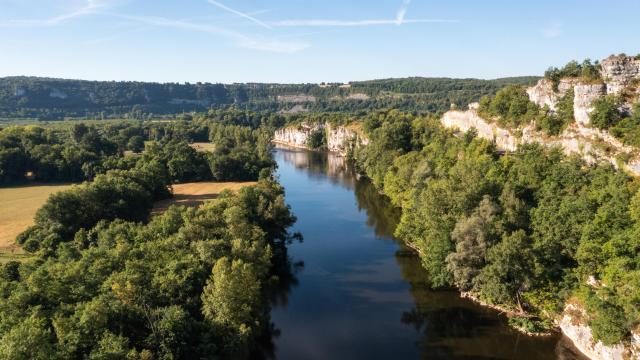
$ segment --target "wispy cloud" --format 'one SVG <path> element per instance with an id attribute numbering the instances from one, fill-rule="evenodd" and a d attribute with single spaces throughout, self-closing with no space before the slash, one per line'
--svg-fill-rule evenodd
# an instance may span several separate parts
<path id="1" fill-rule="evenodd" d="M 300 42 L 283 41 L 264 37 L 252 37 L 229 29 L 206 24 L 202 24 L 181 20 L 177 20 L 160 17 L 139 16 L 110 13 L 109 15 L 136 22 L 149 25 L 195 31 L 222 36 L 234 41 L 238 46 L 251 49 L 280 53 L 292 53 L 300 51 L 308 47 L 308 44 Z"/>
<path id="2" fill-rule="evenodd" d="M 363 20 L 340 20 L 318 19 L 310 19 L 308 20 L 284 20 L 271 23 L 272 25 L 280 27 L 356 27 L 382 25 L 399 25 L 396 19 Z M 408 19 L 404 20 L 403 19 L 401 24 L 422 23 L 456 23 L 460 22 L 459 20 L 443 19 Z"/>
<path id="3" fill-rule="evenodd" d="M 556 38 L 562 35 L 563 31 L 563 24 L 561 23 L 550 23 L 552 24 L 548 24 L 540 30 L 541 33 L 544 37 L 549 38 Z"/>
<path id="4" fill-rule="evenodd" d="M 97 13 L 98 11 L 107 7 L 107 3 L 105 1 L 97 0 L 87 0 L 83 6 L 67 13 L 44 19 L 23 19 L 11 20 L 3 22 L 0 22 L 0 27 L 44 27 L 55 26 L 72 19 L 88 15 Z"/>
<path id="5" fill-rule="evenodd" d="M 421 23 L 456 23 L 460 22 L 459 20 L 445 19 L 406 19 L 406 16 L 411 0 L 404 0 L 397 11 L 394 19 L 375 19 L 353 20 L 314 19 L 294 19 L 272 22 L 269 24 L 278 27 L 360 27 L 386 25 L 397 25 Z"/>
<path id="6" fill-rule="evenodd" d="M 396 24 L 400 26 L 403 22 L 409 6 L 411 2 L 411 0 L 403 0 L 403 2 L 401 6 L 398 10 L 396 14 Z"/>
<path id="7" fill-rule="evenodd" d="M 214 0 L 207 0 L 208 3 L 226 11 L 236 15 L 243 18 L 247 19 L 258 25 L 268 29 L 271 29 L 272 27 L 264 22 L 247 13 L 240 12 Z"/>

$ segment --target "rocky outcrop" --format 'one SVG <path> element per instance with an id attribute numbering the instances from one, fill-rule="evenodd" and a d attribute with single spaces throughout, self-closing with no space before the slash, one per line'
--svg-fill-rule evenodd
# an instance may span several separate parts
<path id="1" fill-rule="evenodd" d="M 357 126 L 338 126 L 327 123 L 318 123 L 314 124 L 302 124 L 277 130 L 274 135 L 273 142 L 299 148 L 307 148 L 307 141 L 311 133 L 320 130 L 325 131 L 326 139 L 326 146 L 328 151 L 344 156 L 355 146 L 367 145 L 369 141 L 361 132 Z"/>
<path id="2" fill-rule="evenodd" d="M 598 161 L 608 161 L 616 167 L 620 166 L 617 159 L 618 155 L 634 156 L 636 152 L 634 148 L 625 145 L 605 131 L 586 127 L 579 123 L 571 124 L 560 136 L 549 136 L 541 132 L 536 131 L 533 124 L 527 126 L 517 131 L 512 131 L 500 127 L 493 122 L 487 121 L 478 114 L 475 105 L 471 105 L 468 111 L 451 110 L 444 114 L 441 120 L 443 126 L 465 132 L 475 127 L 478 137 L 493 141 L 498 149 L 508 152 L 515 151 L 519 145 L 529 143 L 538 143 L 550 147 L 560 147 L 566 155 L 580 155 L 587 163 L 594 163 Z M 640 158 L 633 158 L 626 166 L 627 170 L 636 175 L 640 175 Z"/>
<path id="3" fill-rule="evenodd" d="M 590 124 L 590 114 L 593 110 L 592 102 L 606 94 L 607 85 L 600 83 L 592 84 L 576 83 L 574 86 L 574 115 L 576 122 L 582 125 L 586 125 Z"/>
<path id="4" fill-rule="evenodd" d="M 611 56 L 601 62 L 601 74 L 606 83 L 608 94 L 617 94 L 629 85 L 635 79 L 640 78 L 640 59 L 633 58 L 628 56 L 620 55 L 615 56 Z"/>
<path id="5" fill-rule="evenodd" d="M 636 359 L 640 358 L 640 334 L 633 334 L 630 342 L 606 346 L 600 341 L 595 341 L 592 334 L 592 330 L 586 324 L 587 315 L 584 309 L 574 304 L 568 304 L 565 308 L 562 318 L 557 322 L 563 333 L 569 338 L 580 351 L 592 359 L 611 360 L 619 360 Z"/>
<path id="6" fill-rule="evenodd" d="M 277 100 L 278 102 L 287 103 L 301 103 L 316 102 L 316 97 L 314 96 L 302 94 L 296 94 L 294 95 L 279 95 L 277 96 Z"/>
<path id="7" fill-rule="evenodd" d="M 324 124 L 301 124 L 296 126 L 288 127 L 277 130 L 274 135 L 273 142 L 299 148 L 307 148 L 307 142 L 311 133 L 320 129 L 324 129 Z"/>
<path id="8" fill-rule="evenodd" d="M 574 88 L 574 113 L 576 121 L 582 125 L 590 125 L 590 114 L 593 110 L 593 101 L 605 95 L 618 94 L 625 89 L 631 89 L 640 95 L 640 60 L 629 56 L 618 55 L 609 57 L 600 63 L 601 67 L 600 74 L 602 81 L 585 82 L 578 78 L 569 78 L 561 79 L 556 92 L 553 86 L 553 82 L 543 78 L 535 85 L 527 89 L 527 93 L 531 101 L 542 107 L 546 106 L 555 111 L 558 100 L 570 89 Z M 624 111 L 630 111 L 631 104 L 623 104 Z"/>

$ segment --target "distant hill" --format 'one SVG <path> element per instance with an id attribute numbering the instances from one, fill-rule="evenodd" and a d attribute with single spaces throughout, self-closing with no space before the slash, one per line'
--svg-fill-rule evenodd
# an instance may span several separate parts
<path id="1" fill-rule="evenodd" d="M 490 80 L 438 78 L 412 78 L 388 79 L 354 82 L 347 84 L 281 84 L 253 83 L 241 84 L 118 82 L 112 81 L 93 81 L 30 77 L 0 77 L 0 118 L 35 118 L 45 120 L 54 120 L 68 118 L 108 118 L 119 117 L 138 118 L 230 107 L 289 112 L 312 111 L 358 111 L 383 108 L 397 108 L 408 111 L 435 112 L 449 110 L 451 103 L 463 107 L 485 95 L 494 93 L 507 84 L 532 85 L 539 77 L 519 77 Z"/>

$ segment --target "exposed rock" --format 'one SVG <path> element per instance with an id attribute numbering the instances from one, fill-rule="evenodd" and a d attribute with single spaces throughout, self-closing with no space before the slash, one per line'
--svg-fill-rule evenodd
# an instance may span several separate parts
<path id="1" fill-rule="evenodd" d="M 279 143 L 290 146 L 300 148 L 307 148 L 307 141 L 311 133 L 324 128 L 324 124 L 318 124 L 302 124 L 295 126 L 280 129 L 275 132 L 273 140 L 274 142 Z"/>
<path id="2" fill-rule="evenodd" d="M 607 85 L 607 94 L 617 94 L 630 84 L 634 78 L 640 78 L 640 60 L 628 56 L 618 55 L 616 56 L 611 56 L 601 62 L 601 74 Z"/>
<path id="3" fill-rule="evenodd" d="M 530 87 L 526 90 L 530 100 L 536 104 L 541 107 L 548 106 L 552 110 L 556 110 L 556 105 L 559 98 L 559 94 L 554 91 L 553 87 L 553 83 L 549 80 L 545 79 L 540 79 L 536 85 Z"/>
<path id="4" fill-rule="evenodd" d="M 354 146 L 367 145 L 369 142 L 367 138 L 361 134 L 359 130 L 352 126 L 335 126 L 328 123 L 319 123 L 315 124 L 303 124 L 289 127 L 277 130 L 274 135 L 273 142 L 281 144 L 301 148 L 307 148 L 307 141 L 311 133 L 320 129 L 326 131 L 327 150 L 344 156 Z"/>
<path id="5" fill-rule="evenodd" d="M 278 102 L 289 103 L 303 103 L 314 102 L 316 101 L 316 97 L 309 95 L 299 94 L 295 94 L 297 95 L 279 95 L 277 96 L 277 100 Z"/>
<path id="6" fill-rule="evenodd" d="M 354 100 L 367 100 L 371 97 L 369 95 L 362 93 L 352 93 L 347 96 L 347 99 Z"/>
<path id="7" fill-rule="evenodd" d="M 598 161 L 607 161 L 617 168 L 618 164 L 616 156 L 622 154 L 634 154 L 634 148 L 623 144 L 605 131 L 585 127 L 577 123 L 570 125 L 560 136 L 549 136 L 536 130 L 532 124 L 518 130 L 518 135 L 506 129 L 500 127 L 496 124 L 488 121 L 479 116 L 475 107 L 470 105 L 470 109 L 466 111 L 449 111 L 442 116 L 441 122 L 445 127 L 459 130 L 465 132 L 472 128 L 476 129 L 479 137 L 493 141 L 498 149 L 509 152 L 516 150 L 519 145 L 527 143 L 538 143 L 550 147 L 560 147 L 566 155 L 579 155 L 588 163 L 594 163 Z M 635 175 L 640 175 L 640 157 L 629 161 L 627 169 Z"/>
<path id="8" fill-rule="evenodd" d="M 67 94 L 60 90 L 55 88 L 52 88 L 50 92 L 49 96 L 55 98 L 65 99 L 67 98 Z"/>
<path id="9" fill-rule="evenodd" d="M 591 359 L 606 360 L 617 360 L 638 359 L 640 356 L 640 343 L 638 334 L 633 334 L 631 341 L 628 343 L 621 343 L 614 345 L 607 346 L 600 341 L 596 342 L 593 337 L 592 330 L 584 323 L 587 316 L 586 312 L 581 308 L 573 304 L 568 304 L 565 308 L 563 315 L 558 324 L 565 336 L 572 340 L 575 346 L 583 353 Z"/>
<path id="10" fill-rule="evenodd" d="M 591 84 L 577 83 L 574 87 L 574 115 L 575 119 L 579 124 L 584 125 L 590 124 L 590 114 L 593 110 L 592 102 L 606 94 L 606 85 L 601 83 Z"/>
<path id="11" fill-rule="evenodd" d="M 541 79 L 534 86 L 530 87 L 526 90 L 531 101 L 542 107 L 547 106 L 554 111 L 556 110 L 557 103 L 560 98 L 565 95 L 568 90 L 574 87 L 576 83 L 576 79 L 562 79 L 559 83 L 557 93 L 553 88 L 553 82 L 546 79 Z"/>
<path id="12" fill-rule="evenodd" d="M 448 128 L 456 128 L 463 132 L 466 132 L 474 127 L 478 131 L 478 136 L 495 142 L 497 147 L 501 150 L 508 151 L 515 151 L 522 140 L 512 135 L 509 131 L 501 128 L 493 123 L 489 123 L 479 116 L 476 110 L 470 104 L 470 110 L 466 111 L 460 111 L 454 110 L 446 112 L 441 119 L 441 123 Z"/>

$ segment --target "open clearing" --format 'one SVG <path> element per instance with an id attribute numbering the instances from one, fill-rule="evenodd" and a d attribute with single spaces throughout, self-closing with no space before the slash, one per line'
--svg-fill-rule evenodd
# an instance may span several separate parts
<path id="1" fill-rule="evenodd" d="M 190 144 L 190 146 L 194 149 L 199 152 L 213 152 L 216 146 L 212 143 L 206 142 L 195 142 Z"/>
<path id="2" fill-rule="evenodd" d="M 245 186 L 251 186 L 256 184 L 256 182 L 197 182 L 193 183 L 173 184 L 173 198 L 160 201 L 154 205 L 153 214 L 158 214 L 163 212 L 172 205 L 190 206 L 194 207 L 200 205 L 206 201 L 214 199 L 224 190 L 229 190 L 236 191 Z"/>
<path id="3" fill-rule="evenodd" d="M 33 219 L 36 212 L 45 202 L 48 198 L 50 194 L 70 188 L 73 185 L 67 184 L 52 184 L 48 185 L 29 185 L 4 188 L 0 188 L 0 252 L 9 253 L 19 253 L 20 250 L 15 243 L 15 237 L 29 226 L 33 224 Z"/>

